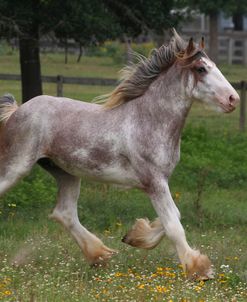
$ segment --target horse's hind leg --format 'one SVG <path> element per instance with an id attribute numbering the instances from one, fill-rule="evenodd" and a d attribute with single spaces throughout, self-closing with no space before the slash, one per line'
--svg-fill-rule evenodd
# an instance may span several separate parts
<path id="1" fill-rule="evenodd" d="M 77 211 L 77 201 L 79 197 L 80 189 L 80 178 L 71 175 L 67 173 L 46 159 L 39 161 L 39 164 L 54 176 L 57 182 L 58 186 L 57 203 L 50 217 L 61 223 L 67 230 L 76 241 L 83 253 L 87 261 L 92 265 L 100 263 L 105 261 L 113 255 L 114 251 L 105 246 L 102 241 L 80 224 Z"/>
<path id="2" fill-rule="evenodd" d="M 30 172 L 32 167 L 34 163 L 30 160 L 25 162 L 22 158 L 17 158 L 17 156 L 13 157 L 10 161 L 10 158 L 6 156 L 3 156 L 3 154 L 0 154 L 0 198 L 5 193 L 12 187 L 22 178 Z"/>

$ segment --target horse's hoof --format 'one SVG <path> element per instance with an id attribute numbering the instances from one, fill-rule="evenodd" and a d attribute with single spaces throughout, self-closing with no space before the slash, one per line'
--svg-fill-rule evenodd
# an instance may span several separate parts
<path id="1" fill-rule="evenodd" d="M 134 247 L 145 249 L 152 249 L 157 246 L 164 236 L 164 231 L 158 219 L 151 223 L 147 218 L 142 220 L 142 218 L 140 219 L 136 219 L 135 223 L 125 236 L 122 238 L 122 242 L 123 242 L 130 245 Z"/>
<path id="2" fill-rule="evenodd" d="M 101 250 L 97 251 L 98 252 L 89 258 L 91 259 L 87 258 L 87 259 L 91 267 L 95 267 L 106 266 L 107 263 L 112 256 L 118 253 L 118 251 L 114 250 L 109 248 L 104 245 L 105 246 L 101 247 Z"/>
<path id="3" fill-rule="evenodd" d="M 199 251 L 195 251 L 195 254 L 191 256 L 190 260 L 185 266 L 185 271 L 188 278 L 192 280 L 199 281 L 206 281 L 214 278 L 214 273 L 211 262 L 207 256 L 202 254 L 201 255 Z"/>

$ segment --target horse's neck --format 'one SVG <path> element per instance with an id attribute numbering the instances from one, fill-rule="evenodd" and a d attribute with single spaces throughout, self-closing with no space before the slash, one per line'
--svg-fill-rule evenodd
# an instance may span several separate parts
<path id="1" fill-rule="evenodd" d="M 155 122 L 155 123 L 159 122 L 161 128 L 166 128 L 166 130 L 169 125 L 173 124 L 176 129 L 176 132 L 182 129 L 187 115 L 191 106 L 191 102 L 185 95 L 185 91 L 181 74 L 176 73 L 175 66 L 174 69 L 167 70 L 166 74 L 162 74 L 152 83 L 147 91 L 138 101 L 138 108 L 142 107 L 142 112 L 148 116 L 150 116 L 146 120 L 146 122 L 150 121 L 151 123 Z"/>

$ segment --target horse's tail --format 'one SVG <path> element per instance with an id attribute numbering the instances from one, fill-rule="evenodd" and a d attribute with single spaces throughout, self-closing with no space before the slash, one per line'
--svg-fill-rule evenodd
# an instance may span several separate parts
<path id="1" fill-rule="evenodd" d="M 6 94 L 2 97 L 0 97 L 0 124 L 7 122 L 7 121 L 14 112 L 18 109 L 18 105 L 14 97 L 10 94 Z"/>

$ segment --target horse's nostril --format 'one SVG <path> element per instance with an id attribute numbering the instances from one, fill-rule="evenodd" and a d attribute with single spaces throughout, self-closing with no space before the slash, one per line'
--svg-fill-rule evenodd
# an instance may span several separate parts
<path id="1" fill-rule="evenodd" d="M 230 95 L 229 100 L 230 104 L 233 104 L 236 100 L 236 98 L 232 95 Z"/>

